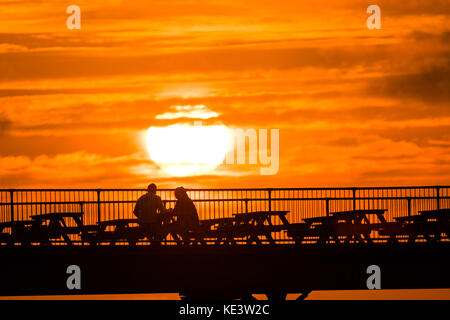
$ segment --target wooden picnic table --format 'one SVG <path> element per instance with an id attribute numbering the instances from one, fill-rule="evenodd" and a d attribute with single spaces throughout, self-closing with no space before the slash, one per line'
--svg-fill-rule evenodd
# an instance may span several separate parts
<path id="1" fill-rule="evenodd" d="M 300 244 L 303 243 L 306 233 L 310 230 L 310 226 L 313 221 L 309 222 L 311 223 L 291 223 L 287 228 L 286 232 L 287 236 L 292 238 L 295 242 L 296 244 Z"/>
<path id="2" fill-rule="evenodd" d="M 138 219 L 134 218 L 130 219 L 115 219 L 102 221 L 98 222 L 99 228 L 100 231 L 104 230 L 108 227 L 111 226 L 115 228 L 115 229 L 119 228 L 123 228 L 127 227 L 131 224 L 136 223 L 134 224 L 138 224 Z"/>
<path id="3" fill-rule="evenodd" d="M 381 223 L 385 223 L 386 221 L 384 214 L 388 209 L 358 209 L 360 210 L 355 210 L 335 212 L 329 213 L 334 217 L 338 218 L 339 220 L 343 220 L 347 222 L 351 222 L 355 224 L 361 224 L 362 220 L 369 224 L 371 222 L 367 215 L 374 215 L 378 218 Z"/>
<path id="4" fill-rule="evenodd" d="M 97 223 L 97 230 L 93 227 L 91 232 L 87 233 L 84 237 L 84 240 L 88 242 L 92 245 L 96 245 L 102 242 L 108 242 L 112 245 L 115 245 L 117 241 L 123 240 L 127 240 L 130 244 L 134 244 L 137 239 L 142 236 L 142 230 L 136 226 L 131 226 L 134 224 L 138 225 L 138 219 L 134 218 L 130 219 L 114 219 L 101 221 Z M 106 231 L 110 227 L 113 229 L 110 231 Z"/>
<path id="5" fill-rule="evenodd" d="M 295 228 L 288 231 L 288 232 L 298 245 L 298 243 L 302 243 L 304 240 L 315 241 L 318 243 L 323 243 L 329 241 L 330 239 L 335 241 L 336 243 L 340 243 L 339 236 L 337 233 L 338 217 L 330 216 L 323 216 L 319 217 L 306 218 L 302 219 L 304 222 L 304 224 L 298 224 Z"/>
<path id="6" fill-rule="evenodd" d="M 285 217 L 290 211 L 256 211 L 254 212 L 242 213 L 234 214 L 234 224 L 225 226 L 218 227 L 218 233 L 217 244 L 223 243 L 236 244 L 236 240 L 241 239 L 245 241 L 249 245 L 254 242 L 257 244 L 262 244 L 261 239 L 258 237 L 263 235 L 270 244 L 276 244 L 271 234 L 273 232 L 279 232 L 287 228 L 289 222 Z M 278 216 L 282 223 L 281 225 L 272 225 L 271 217 Z"/>
<path id="7" fill-rule="evenodd" d="M 423 210 L 419 211 L 419 214 L 415 215 L 394 218 L 395 221 L 402 222 L 410 223 L 429 222 L 435 221 L 438 222 L 450 222 L 450 209 L 438 209 L 434 210 Z"/>
<path id="8" fill-rule="evenodd" d="M 450 216 L 447 210 L 429 210 L 427 211 L 419 211 L 421 214 L 402 217 L 395 217 L 394 219 L 396 222 L 386 227 L 383 233 L 384 235 L 389 234 L 392 241 L 397 241 L 397 236 L 407 236 L 409 242 L 414 242 L 421 237 L 431 242 L 442 239 L 444 234 L 450 240 Z"/>
<path id="9" fill-rule="evenodd" d="M 370 221 L 366 215 L 376 215 L 382 224 L 386 222 L 384 215 L 385 209 L 377 209 L 375 210 L 356 210 L 335 212 L 331 212 L 329 216 L 314 217 L 301 219 L 309 226 L 317 224 L 321 225 L 326 224 L 335 224 L 341 222 L 356 224 L 362 224 L 363 221 L 370 225 Z"/>
<path id="10" fill-rule="evenodd" d="M 396 243 L 400 239 L 397 237 L 402 237 L 411 243 L 415 242 L 417 240 L 421 237 L 426 240 L 432 242 L 445 238 L 442 234 L 446 235 L 447 239 L 450 239 L 450 223 L 440 223 L 436 221 L 421 221 L 411 222 L 406 223 L 406 221 L 401 219 L 396 222 L 388 223 L 382 227 L 379 231 L 379 235 L 389 236 L 389 241 Z"/>
<path id="11" fill-rule="evenodd" d="M 301 243 L 305 240 L 317 241 L 317 243 L 324 243 L 331 240 L 337 243 L 354 241 L 371 243 L 370 233 L 379 229 L 380 224 L 371 223 L 367 215 L 373 215 L 377 216 L 381 224 L 386 222 L 384 215 L 386 209 L 361 209 L 347 211 L 333 212 L 326 216 L 307 218 L 303 219 L 305 225 L 299 224 L 297 228 L 292 228 L 287 232 L 297 243 Z M 342 239 L 339 237 L 346 237 Z"/>
<path id="12" fill-rule="evenodd" d="M 156 224 L 160 224 L 152 231 L 145 229 L 145 225 L 140 223 L 139 219 L 134 218 L 128 219 L 116 219 L 101 221 L 97 223 L 98 227 L 85 235 L 84 240 L 94 245 L 95 245 L 101 242 L 108 242 L 112 245 L 116 244 L 117 241 L 123 240 L 128 241 L 129 245 L 133 245 L 140 239 L 147 238 L 152 241 L 158 240 L 158 243 L 170 233 L 175 240 L 179 240 L 177 233 L 177 228 L 172 224 L 174 216 L 172 210 L 165 213 L 161 213 L 156 216 Z M 107 231 L 108 227 L 112 227 L 112 231 Z"/>
<path id="13" fill-rule="evenodd" d="M 321 225 L 331 223 L 337 223 L 337 217 L 327 216 L 320 216 L 322 217 L 318 217 L 306 218 L 302 219 L 305 223 L 307 227 L 311 227 L 311 226 L 316 224 Z"/>
<path id="14" fill-rule="evenodd" d="M 217 218 L 200 220 L 198 226 L 193 230 L 187 230 L 181 225 L 179 225 L 176 221 L 166 225 L 163 229 L 166 234 L 170 234 L 177 244 L 186 245 L 200 244 L 205 245 L 208 241 L 212 241 L 216 244 L 221 232 L 222 228 L 227 227 L 233 226 L 235 222 L 235 218 L 229 217 L 225 217 L 223 218 Z"/>
<path id="15" fill-rule="evenodd" d="M 12 231 L 16 230 L 14 229 L 23 228 L 29 226 L 30 226 L 35 223 L 35 221 L 27 220 L 14 220 L 16 221 L 12 221 L 4 222 L 0 223 L 0 232 L 4 232 L 2 231 L 6 228 L 11 228 Z"/>
<path id="16" fill-rule="evenodd" d="M 410 215 L 412 216 L 395 217 L 393 218 L 395 221 L 403 223 L 403 222 L 410 223 L 421 222 L 425 222 L 429 219 L 426 216 L 422 215 Z"/>
<path id="17" fill-rule="evenodd" d="M 30 226 L 37 224 L 37 221 L 25 220 L 17 220 L 13 221 L 5 222 L 0 223 L 0 243 L 5 243 L 9 245 L 16 243 L 20 243 L 24 244 L 29 242 L 29 237 L 27 237 L 28 233 L 27 232 Z M 7 228 L 11 228 L 11 233 L 3 232 Z"/>
<path id="18" fill-rule="evenodd" d="M 418 212 L 421 214 L 429 214 L 446 215 L 450 215 L 450 208 L 443 208 L 442 209 L 426 210 L 422 210 Z"/>
<path id="19" fill-rule="evenodd" d="M 266 221 L 270 225 L 272 225 L 271 217 L 276 216 L 281 220 L 282 224 L 287 225 L 290 223 L 286 218 L 286 216 L 290 211 L 253 211 L 255 212 L 242 213 L 234 214 L 236 224 L 244 223 L 242 224 L 263 225 Z"/>
<path id="20" fill-rule="evenodd" d="M 438 209 L 434 210 L 425 210 L 419 211 L 420 215 L 424 217 L 429 221 L 432 220 L 440 222 L 450 222 L 450 209 Z"/>
<path id="21" fill-rule="evenodd" d="M 73 243 L 68 234 L 78 234 L 83 232 L 83 212 L 56 212 L 54 213 L 49 213 L 38 215 L 32 215 L 31 217 L 34 221 L 38 222 L 38 226 L 34 225 L 31 226 L 30 231 L 33 234 L 38 235 L 41 241 L 40 242 L 50 243 L 50 239 L 59 239 L 61 236 L 68 245 L 72 245 Z M 70 227 L 66 224 L 65 218 L 71 218 L 75 222 L 76 226 Z M 48 225 L 41 224 L 45 221 L 48 221 Z"/>
<path id="22" fill-rule="evenodd" d="M 215 226 L 220 226 L 233 225 L 235 221 L 235 218 L 230 217 L 227 217 L 223 218 L 218 218 L 201 220 L 199 221 L 201 226 L 212 228 Z"/>

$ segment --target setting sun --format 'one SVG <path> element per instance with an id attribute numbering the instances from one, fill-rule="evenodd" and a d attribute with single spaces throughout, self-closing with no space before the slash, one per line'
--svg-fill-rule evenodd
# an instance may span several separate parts
<path id="1" fill-rule="evenodd" d="M 179 124 L 172 125 L 165 127 L 150 127 L 147 132 L 147 149 L 151 159 L 158 165 L 168 174 L 174 176 L 200 175 L 209 173 L 221 164 L 228 150 L 230 143 L 230 132 L 225 125 L 212 125 L 202 126 L 197 123 L 195 125 Z"/>

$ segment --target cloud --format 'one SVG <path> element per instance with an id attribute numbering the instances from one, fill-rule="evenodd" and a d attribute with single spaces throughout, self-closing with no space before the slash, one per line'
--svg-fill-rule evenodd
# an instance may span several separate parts
<path id="1" fill-rule="evenodd" d="M 420 30 L 414 30 L 409 33 L 408 37 L 409 37 L 417 41 L 427 41 L 431 42 L 434 41 L 438 41 L 445 45 L 449 43 L 450 41 L 450 30 L 446 30 L 441 32 L 428 32 Z"/>
<path id="2" fill-rule="evenodd" d="M 12 124 L 12 122 L 4 116 L 3 117 L 0 113 L 0 137 L 4 135 L 11 126 Z"/>
<path id="3" fill-rule="evenodd" d="M 450 100 L 450 60 L 447 60 L 447 64 L 440 66 L 434 66 L 421 70 L 420 72 L 407 74 L 387 76 L 384 78 L 374 81 L 369 85 L 368 92 L 375 95 L 383 95 L 395 98 L 398 98 L 410 100 L 418 99 L 425 102 L 434 103 L 444 103 L 448 104 Z"/>
<path id="4" fill-rule="evenodd" d="M 382 0 L 377 3 L 382 9 L 383 14 L 388 16 L 393 15 L 393 16 L 414 15 L 447 15 L 450 11 L 450 5 L 448 1 L 444 0 L 431 0 L 427 1 L 415 0 L 410 0 L 399 2 Z"/>
<path id="5" fill-rule="evenodd" d="M 291 48 L 208 48 L 204 50 L 200 50 L 162 54 L 135 54 L 115 56 L 97 54 L 88 56 L 83 53 L 69 52 L 63 54 L 34 52 L 26 53 L 4 54 L 0 55 L 0 61 L 8 61 L 9 66 L 0 75 L 0 79 L 17 80 L 30 79 L 71 78 L 95 76 L 100 77 L 118 75 L 169 74 L 184 74 L 202 72 L 218 72 L 229 71 L 242 72 L 248 70 L 285 70 L 298 69 L 310 67 L 332 69 L 338 68 L 347 69 L 360 65 L 369 66 L 375 66 L 380 63 L 391 64 L 386 58 L 394 51 L 393 47 L 386 45 L 379 45 L 375 47 L 363 46 L 356 48 L 343 45 L 325 48 L 310 46 L 299 46 Z M 414 53 L 405 52 L 403 59 L 414 60 Z"/>
<path id="6" fill-rule="evenodd" d="M 119 187 L 125 185 L 134 185 L 138 182 L 141 182 L 149 177 L 158 175 L 158 168 L 147 159 L 138 154 L 115 157 L 109 157 L 96 154 L 90 154 L 82 152 L 59 154 L 51 157 L 46 155 L 42 155 L 32 158 L 24 156 L 12 156 L 0 157 L 0 187 L 21 187 L 32 186 L 47 187 L 88 186 L 95 187 L 102 186 Z M 143 173 L 136 172 L 133 168 L 145 164 L 147 171 Z"/>
<path id="7" fill-rule="evenodd" d="M 166 112 L 162 114 L 158 114 L 155 119 L 171 119 L 169 120 L 182 118 L 199 119 L 206 119 L 215 118 L 219 116 L 219 114 L 211 110 L 204 105 L 196 105 L 194 106 L 188 105 L 184 106 L 172 106 L 171 109 L 173 109 L 177 112 Z"/>
<path id="8" fill-rule="evenodd" d="M 450 125 L 443 125 L 438 122 L 440 121 L 436 121 L 435 125 L 423 126 L 407 126 L 402 128 L 390 126 L 382 129 L 382 130 L 374 128 L 372 132 L 380 136 L 380 137 L 389 139 L 393 141 L 408 141 L 413 143 L 421 147 L 426 147 L 435 146 L 437 141 L 450 141 Z M 449 149 L 449 145 L 448 144 L 440 144 L 444 151 Z"/>

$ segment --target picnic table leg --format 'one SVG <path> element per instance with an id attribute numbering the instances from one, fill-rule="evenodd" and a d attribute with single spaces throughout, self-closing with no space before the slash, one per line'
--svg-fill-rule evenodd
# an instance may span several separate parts
<path id="1" fill-rule="evenodd" d="M 96 245 L 101 243 L 102 242 L 102 238 L 104 238 L 104 234 L 106 229 L 106 226 L 103 226 L 102 228 L 101 226 L 98 232 L 94 237 L 95 240 L 92 243 L 91 241 L 91 245 L 97 246 Z"/>
<path id="2" fill-rule="evenodd" d="M 67 226 L 63 218 L 59 218 L 57 224 L 59 226 L 60 230 L 60 232 L 63 238 L 70 247 L 73 244 L 71 240 L 66 231 Z"/>
<path id="3" fill-rule="evenodd" d="M 361 238 L 363 242 L 368 243 L 372 243 L 372 241 L 370 237 L 371 236 L 365 233 L 362 233 L 360 238 Z"/>
<path id="4" fill-rule="evenodd" d="M 177 244 L 177 245 L 181 245 L 182 243 L 182 241 L 176 232 L 170 232 L 170 234 L 173 238 Z"/>
<path id="5" fill-rule="evenodd" d="M 290 224 L 286 217 L 287 216 L 281 215 L 279 215 L 280 220 L 281 220 L 284 225 L 288 225 Z"/>
<path id="6" fill-rule="evenodd" d="M 220 245 L 222 241 L 223 237 L 222 237 L 218 235 L 216 240 L 215 243 L 216 246 L 220 246 Z"/>
<path id="7" fill-rule="evenodd" d="M 69 246 L 72 246 L 73 244 L 71 240 L 66 233 L 63 233 L 62 235 L 64 239 Z"/>
<path id="8" fill-rule="evenodd" d="M 324 242 L 324 236 L 322 235 L 320 235 L 316 242 L 318 244 L 323 244 Z"/>
<path id="9" fill-rule="evenodd" d="M 425 238 L 427 242 L 434 242 L 434 237 L 430 237 L 430 235 L 425 233 L 423 235 L 424 239 Z"/>
<path id="10" fill-rule="evenodd" d="M 227 237 L 227 239 L 229 241 L 227 241 L 229 245 L 235 245 L 237 244 L 233 236 L 231 236 Z"/>
<path id="11" fill-rule="evenodd" d="M 396 237 L 394 236 L 396 235 L 391 234 L 386 240 L 387 243 L 394 243 L 394 245 L 397 241 Z"/>
<path id="12" fill-rule="evenodd" d="M 201 232 L 196 232 L 194 235 L 196 243 L 198 243 L 200 245 L 204 245 L 206 244 L 204 238 L 204 237 Z"/>
<path id="13" fill-rule="evenodd" d="M 395 234 L 391 234 L 391 237 L 390 235 L 389 239 L 392 243 L 397 244 L 398 242 L 397 238 Z"/>
<path id="14" fill-rule="evenodd" d="M 385 218 L 383 213 L 376 213 L 377 216 L 381 223 L 387 223 L 386 219 Z"/>
<path id="15" fill-rule="evenodd" d="M 267 241 L 268 240 L 271 245 L 275 245 L 276 244 L 274 239 L 273 238 L 270 233 L 266 233 L 265 235 Z"/>
<path id="16" fill-rule="evenodd" d="M 413 243 L 414 243 L 417 237 L 418 236 L 414 233 L 410 234 L 409 237 L 408 242 Z"/>
<path id="17" fill-rule="evenodd" d="M 83 233 L 85 233 L 85 231 L 83 229 L 84 225 L 82 219 L 79 218 L 81 217 L 74 216 L 73 218 L 78 227 L 79 229 L 80 227 L 81 233 L 81 238 L 82 244 L 83 246 L 85 242 L 83 240 Z"/>
<path id="18" fill-rule="evenodd" d="M 161 231 L 157 229 L 147 235 L 147 239 L 148 239 L 151 245 L 156 246 L 160 246 L 164 237 L 161 235 Z"/>
<path id="19" fill-rule="evenodd" d="M 329 240 L 329 236 L 327 236 L 321 235 L 317 241 L 318 244 L 323 244 L 327 242 Z"/>
<path id="20" fill-rule="evenodd" d="M 447 239 L 450 239 L 450 230 L 448 231 L 444 231 L 445 236 L 446 234 Z"/>
<path id="21" fill-rule="evenodd" d="M 353 235 L 354 239 L 355 239 L 355 243 L 359 243 L 364 242 L 362 238 L 361 239 L 361 234 L 357 233 Z"/>
<path id="22" fill-rule="evenodd" d="M 301 245 L 303 243 L 304 237 L 305 236 L 294 236 L 292 237 L 296 245 Z"/>
<path id="23" fill-rule="evenodd" d="M 254 242 L 258 245 L 261 245 L 261 241 L 258 236 L 257 234 L 252 234 L 247 237 L 247 244 L 250 245 Z"/>
<path id="24" fill-rule="evenodd" d="M 332 238 L 336 244 L 340 244 L 341 242 L 339 238 L 339 235 L 336 235 L 332 236 Z"/>
<path id="25" fill-rule="evenodd" d="M 164 242 L 165 246 L 167 243 L 167 237 L 170 233 L 166 231 L 161 230 L 161 242 Z"/>

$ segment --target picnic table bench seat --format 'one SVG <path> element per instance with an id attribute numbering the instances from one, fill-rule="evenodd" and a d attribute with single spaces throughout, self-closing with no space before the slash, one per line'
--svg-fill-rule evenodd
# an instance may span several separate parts
<path id="1" fill-rule="evenodd" d="M 38 222 L 30 220 L 17 220 L 13 221 L 4 222 L 0 223 L 0 228 L 2 243 L 6 242 L 11 245 L 17 243 L 24 245 L 29 245 L 33 241 L 40 240 L 40 238 L 37 238 L 35 234 L 31 232 L 31 227 L 41 225 Z M 2 232 L 9 227 L 10 232 Z"/>
<path id="2" fill-rule="evenodd" d="M 235 219 L 236 218 L 229 217 L 225 217 L 227 218 L 220 218 L 201 220 L 199 221 L 200 225 L 200 227 L 210 228 L 215 225 L 231 225 L 234 223 Z"/>
<path id="3" fill-rule="evenodd" d="M 96 245 L 102 243 L 108 243 L 111 245 L 115 245 L 117 242 L 124 241 L 128 242 L 130 245 L 134 245 L 137 241 L 143 239 L 147 236 L 143 228 L 139 226 L 135 226 L 120 228 L 113 230 L 104 230 L 106 229 L 99 226 L 88 226 L 88 228 L 85 228 L 81 236 L 83 242 L 87 242 L 92 245 Z M 103 225 L 112 225 L 108 222 Z"/>
<path id="4" fill-rule="evenodd" d="M 417 211 L 421 214 L 431 214 L 446 215 L 450 215 L 450 208 L 440 208 L 442 209 L 427 210 L 423 210 Z"/>
<path id="5" fill-rule="evenodd" d="M 233 235 L 237 237 L 242 237 L 246 236 L 250 234 L 264 234 L 276 232 L 279 232 L 286 229 L 286 226 L 282 225 L 262 225 L 264 226 L 256 225 L 257 226 L 251 225 L 236 225 L 232 226 L 226 226 L 217 228 L 218 233 L 225 234 Z"/>
<path id="6" fill-rule="evenodd" d="M 74 218 L 80 218 L 82 217 L 84 213 L 82 212 L 50 212 L 52 213 L 39 214 L 29 216 L 34 220 L 50 220 L 59 219 L 67 217 Z"/>
<path id="7" fill-rule="evenodd" d="M 303 219 L 306 222 L 302 223 L 290 224 L 287 230 L 287 235 L 293 239 L 297 245 L 306 241 L 310 242 L 323 243 L 331 241 L 337 243 L 353 241 L 360 242 L 371 242 L 370 233 L 379 229 L 380 224 L 366 223 L 352 223 L 351 220 L 350 212 L 344 212 L 331 216 L 327 216 L 307 218 Z M 379 213 L 381 211 L 374 211 Z"/>
<path id="8" fill-rule="evenodd" d="M 16 221 L 12 221 L 4 222 L 0 223 L 0 231 L 4 229 L 5 228 L 23 228 L 27 226 L 29 226 L 33 224 L 33 221 L 29 220 L 14 220 Z"/>
<path id="9" fill-rule="evenodd" d="M 260 225 L 238 224 L 238 225 L 219 227 L 217 230 L 217 244 L 226 243 L 235 244 L 237 240 L 245 240 L 247 244 L 251 244 L 254 242 L 257 244 L 262 244 L 261 240 L 258 236 L 264 236 L 269 243 L 275 244 L 274 240 L 271 235 L 272 233 L 279 232 L 286 229 L 286 225 Z"/>

